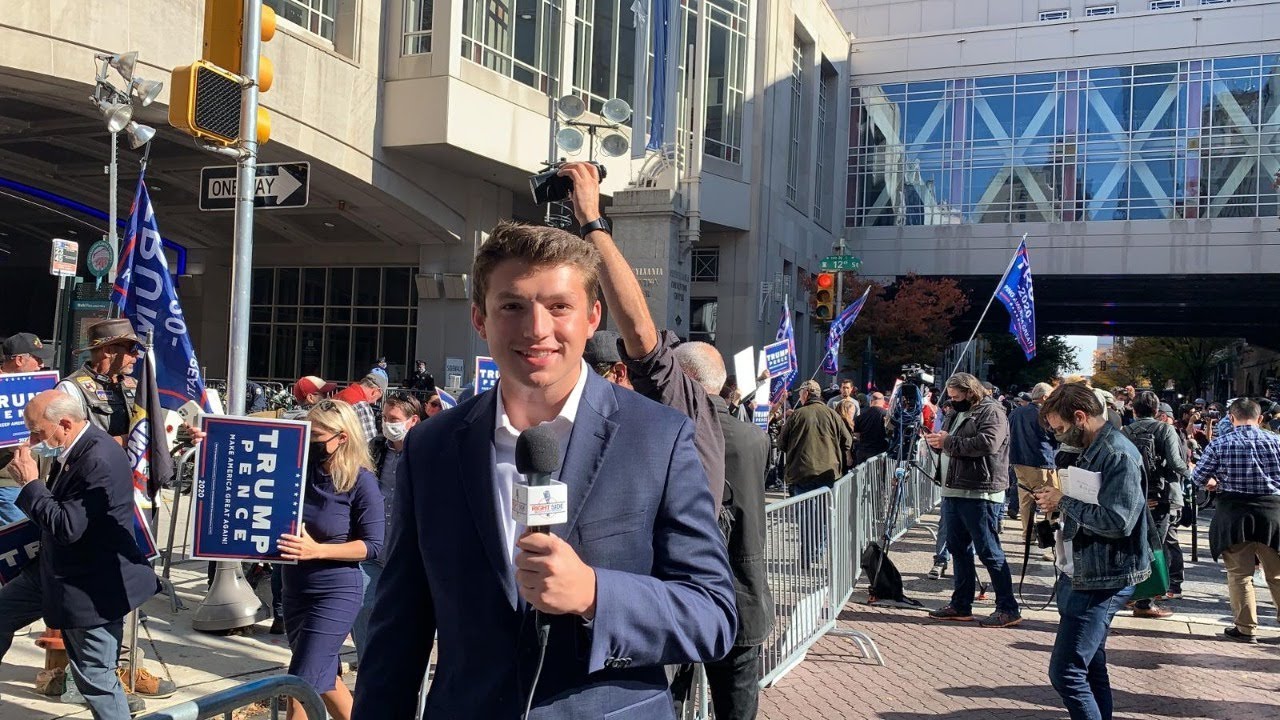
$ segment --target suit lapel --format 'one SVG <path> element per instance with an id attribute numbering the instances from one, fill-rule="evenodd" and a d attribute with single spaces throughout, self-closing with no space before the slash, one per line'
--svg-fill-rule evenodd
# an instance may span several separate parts
<path id="1" fill-rule="evenodd" d="M 513 570 L 508 560 L 507 549 L 503 547 L 504 527 L 498 515 L 494 470 L 496 461 L 493 441 L 496 407 L 496 389 L 488 398 L 484 398 L 472 408 L 466 420 L 455 432 L 456 446 L 459 450 L 457 474 L 486 554 L 512 608 L 516 610 L 517 600 Z"/>
<path id="2" fill-rule="evenodd" d="M 560 480 L 568 485 L 569 509 L 568 523 L 562 528 L 553 528 L 553 533 L 568 538 L 576 525 L 582 509 L 599 472 L 605 452 L 618 426 L 608 418 L 618 409 L 612 384 L 592 372 L 588 378 L 576 416 L 560 474 Z"/>
<path id="3" fill-rule="evenodd" d="M 80 457 L 86 453 L 90 445 L 94 444 L 97 439 L 94 435 L 96 428 L 89 424 L 82 435 L 64 458 L 50 462 L 51 468 L 45 485 L 52 490 L 55 482 L 60 476 L 64 469 L 69 469 Z"/>

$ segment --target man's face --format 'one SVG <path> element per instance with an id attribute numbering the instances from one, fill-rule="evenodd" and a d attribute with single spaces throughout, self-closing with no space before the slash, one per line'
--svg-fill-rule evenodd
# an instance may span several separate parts
<path id="1" fill-rule="evenodd" d="M 59 420 L 49 420 L 44 417 L 44 402 L 36 406 L 29 406 L 24 416 L 26 426 L 30 433 L 30 444 L 34 445 L 44 441 L 49 447 L 64 447 L 71 440 L 73 424 L 69 418 L 63 418 Z"/>
<path id="2" fill-rule="evenodd" d="M 1045 423 L 1054 434 L 1059 434 L 1064 433 L 1077 426 L 1083 425 L 1087 419 L 1085 413 L 1077 410 L 1070 418 L 1066 419 L 1062 418 L 1058 414 L 1050 412 L 1045 415 Z"/>
<path id="3" fill-rule="evenodd" d="M 491 273 L 484 309 L 472 305 L 472 325 L 487 342 L 503 379 L 527 389 L 568 391 L 576 379 L 586 341 L 598 327 L 601 317 L 600 302 L 589 300 L 583 277 L 577 268 L 567 265 L 555 266 L 533 265 L 521 260 L 507 260 L 498 264 Z"/>
<path id="4" fill-rule="evenodd" d="M 34 372 L 40 370 L 42 363 L 32 355 L 28 354 L 20 354 L 13 357 L 9 358 L 6 364 L 11 364 L 13 368 L 12 372 L 19 373 Z"/>
<path id="5" fill-rule="evenodd" d="M 388 405 L 384 407 L 382 412 L 384 423 L 406 423 L 406 429 L 410 429 L 416 425 L 419 419 L 418 415 L 409 415 L 397 405 Z"/>
<path id="6" fill-rule="evenodd" d="M 871 395 L 870 400 L 870 405 L 874 407 L 884 407 L 885 403 L 885 397 L 882 393 L 876 392 Z"/>
<path id="7" fill-rule="evenodd" d="M 946 390 L 948 398 L 954 402 L 968 400 L 968 393 L 964 390 L 951 387 L 947 387 Z"/>
<path id="8" fill-rule="evenodd" d="M 851 396 L 853 392 L 853 386 L 851 382 L 845 381 L 839 385 L 840 394 L 842 398 L 847 398 Z"/>
<path id="9" fill-rule="evenodd" d="M 94 362 L 96 369 L 102 374 L 112 376 L 131 374 L 138 357 L 141 353 L 141 348 L 138 344 L 131 341 L 120 341 L 109 344 L 98 349 L 99 359 Z"/>

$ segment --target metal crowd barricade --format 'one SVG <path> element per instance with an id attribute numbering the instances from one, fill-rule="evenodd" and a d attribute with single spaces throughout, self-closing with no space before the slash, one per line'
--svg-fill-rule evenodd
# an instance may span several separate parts
<path id="1" fill-rule="evenodd" d="M 185 486 L 194 481 L 188 481 L 185 472 L 194 457 L 196 446 L 183 451 L 176 462 L 173 484 L 173 499 L 170 515 L 167 546 L 163 554 L 161 581 L 170 598 L 172 611 L 176 614 L 180 610 L 185 609 L 170 578 L 171 571 L 174 560 L 174 549 L 179 513 Z M 188 522 L 184 531 L 184 548 L 189 541 L 190 526 Z M 192 492 L 189 504 L 194 503 L 194 492 Z"/>
<path id="2" fill-rule="evenodd" d="M 277 696 L 285 696 L 297 700 L 301 703 L 307 720 L 324 720 L 327 716 L 322 700 L 313 688 L 295 675 L 277 675 L 250 682 L 166 708 L 143 716 L 140 720 L 202 720 L 219 717 L 231 720 L 235 711 L 263 700 L 269 701 L 269 718 L 277 720 L 281 714 L 275 701 Z"/>

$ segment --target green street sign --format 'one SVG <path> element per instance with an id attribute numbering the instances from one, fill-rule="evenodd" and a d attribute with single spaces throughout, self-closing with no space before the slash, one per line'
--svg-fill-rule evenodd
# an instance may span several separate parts
<path id="1" fill-rule="evenodd" d="M 858 257 L 846 255 L 834 255 L 823 258 L 820 263 L 820 269 L 824 271 L 855 271 L 859 269 L 861 265 L 861 261 Z"/>

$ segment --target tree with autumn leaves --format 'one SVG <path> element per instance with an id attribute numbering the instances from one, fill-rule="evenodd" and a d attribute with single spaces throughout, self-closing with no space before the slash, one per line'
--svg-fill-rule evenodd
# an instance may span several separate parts
<path id="1" fill-rule="evenodd" d="M 867 338 L 871 337 L 874 361 L 874 381 L 879 388 L 891 388 L 902 365 L 912 363 L 933 364 L 950 343 L 956 322 L 969 306 L 969 301 L 957 282 L 951 278 L 924 278 L 910 273 L 889 286 L 850 274 L 845 275 L 842 308 L 857 300 L 869 286 L 870 292 L 858 319 L 845 335 L 839 366 L 843 376 L 860 370 Z M 819 330 L 825 333 L 828 324 L 821 322 Z"/>

